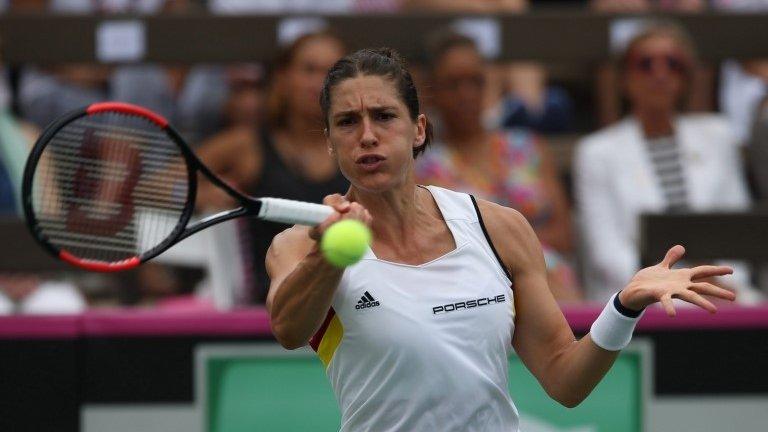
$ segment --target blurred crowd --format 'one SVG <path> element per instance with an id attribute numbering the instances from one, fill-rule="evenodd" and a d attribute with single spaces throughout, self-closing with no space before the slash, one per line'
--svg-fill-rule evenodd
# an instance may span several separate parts
<path id="1" fill-rule="evenodd" d="M 418 182 L 452 188 L 517 209 L 528 219 L 542 242 L 553 295 L 563 304 L 604 300 L 624 286 L 639 267 L 639 217 L 644 213 L 743 212 L 768 197 L 768 59 L 726 60 L 719 64 L 701 61 L 691 37 L 673 20 L 648 19 L 634 24 L 616 44 L 613 59 L 594 66 L 594 97 L 575 95 L 551 78 L 549 66 L 535 61 L 498 62 L 485 58 L 474 36 L 454 27 L 421 36 L 424 57 L 411 65 L 429 118 L 435 124 L 436 143 L 417 159 Z M 320 202 L 325 195 L 345 192 L 348 185 L 327 150 L 318 98 L 326 70 L 348 50 L 331 28 L 312 27 L 282 42 L 279 56 L 271 62 L 192 66 L 141 64 L 112 67 L 89 64 L 2 66 L 0 81 L 0 216 L 13 217 L 20 215 L 20 184 L 27 151 L 46 124 L 69 110 L 99 101 L 116 100 L 143 105 L 169 118 L 214 172 L 246 194 Z M 171 13 L 205 10 L 219 14 L 292 13 L 382 13 L 418 11 L 526 13 L 548 2 L 520 0 L 285 0 L 0 0 L 0 11 L 84 14 L 123 13 Z M 13 272 L 0 274 L 0 312 L 73 312 L 97 303 L 99 286 L 111 286 L 113 304 L 155 303 L 172 295 L 206 296 L 206 277 L 158 264 L 148 265 L 116 282 L 107 278 L 51 279 Z M 243 276 L 235 301 L 240 305 L 263 303 L 269 286 L 263 260 L 271 240 L 285 225 L 244 222 L 234 223 Z M 768 11 L 768 0 L 594 0 L 571 3 L 597 12 L 614 13 L 730 11 Z M 738 291 L 743 304 L 762 301 L 757 270 L 736 262 L 738 276 L 714 282 Z M 229 197 L 203 181 L 198 192 L 198 211 L 204 215 L 233 205 Z M 567 140 L 566 159 L 551 143 Z"/>

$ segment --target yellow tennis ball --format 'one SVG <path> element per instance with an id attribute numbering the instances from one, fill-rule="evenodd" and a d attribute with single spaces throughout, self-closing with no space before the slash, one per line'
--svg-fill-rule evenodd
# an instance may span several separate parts
<path id="1" fill-rule="evenodd" d="M 357 262 L 363 257 L 371 241 L 371 233 L 368 227 L 363 223 L 357 220 L 350 219 L 346 219 L 333 224 L 325 232 L 321 240 L 320 246 L 326 260 L 335 266 L 340 268 L 344 268 Z"/>

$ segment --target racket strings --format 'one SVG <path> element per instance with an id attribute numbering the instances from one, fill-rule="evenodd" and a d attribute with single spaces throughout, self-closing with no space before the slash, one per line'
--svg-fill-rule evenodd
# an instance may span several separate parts
<path id="1" fill-rule="evenodd" d="M 80 118 L 66 125 L 52 137 L 42 154 L 33 181 L 32 206 L 41 232 L 53 245 L 83 259 L 111 262 L 115 262 L 141 255 L 161 244 L 173 232 L 186 208 L 189 192 L 186 162 L 178 145 L 161 129 L 147 119 L 116 113 L 101 113 Z"/>

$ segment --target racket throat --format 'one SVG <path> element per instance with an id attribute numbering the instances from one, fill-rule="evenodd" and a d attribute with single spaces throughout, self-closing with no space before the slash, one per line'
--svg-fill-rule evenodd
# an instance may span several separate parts
<path id="1" fill-rule="evenodd" d="M 222 222 L 237 218 L 243 216 L 254 213 L 254 210 L 246 207 L 241 207 L 241 208 L 219 212 L 205 217 L 187 227 L 177 240 L 177 241 L 181 240 L 209 227 L 216 225 Z"/>

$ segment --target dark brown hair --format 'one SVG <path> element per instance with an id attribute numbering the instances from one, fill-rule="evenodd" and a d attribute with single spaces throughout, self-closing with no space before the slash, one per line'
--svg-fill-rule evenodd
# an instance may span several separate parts
<path id="1" fill-rule="evenodd" d="M 343 52 L 346 52 L 346 47 L 342 40 L 335 34 L 327 30 L 323 30 L 315 32 L 307 33 L 297 38 L 289 45 L 279 52 L 273 63 L 273 68 L 272 72 L 273 80 L 276 75 L 284 73 L 292 64 L 295 60 L 297 53 L 309 42 L 319 39 L 327 39 L 341 47 Z M 267 103 L 267 119 L 269 126 L 273 129 L 281 129 L 287 127 L 287 114 L 288 108 L 285 95 L 274 85 L 271 85 L 268 92 Z"/>
<path id="2" fill-rule="evenodd" d="M 417 91 L 410 73 L 407 69 L 404 60 L 394 49 L 387 48 L 360 50 L 341 59 L 330 69 L 326 77 L 320 96 L 320 103 L 326 128 L 330 128 L 328 117 L 331 104 L 331 90 L 344 80 L 360 76 L 378 76 L 383 77 L 393 82 L 401 99 L 407 107 L 411 120 L 416 121 L 420 113 L 420 106 Z M 413 149 L 413 158 L 424 152 L 433 139 L 432 125 L 427 121 L 425 142 L 418 147 Z"/>
<path id="3" fill-rule="evenodd" d="M 424 46 L 424 57 L 428 68 L 433 75 L 437 65 L 444 55 L 455 48 L 469 48 L 475 51 L 478 51 L 476 43 L 473 39 L 450 28 L 444 28 L 432 33 L 426 38 Z"/>

